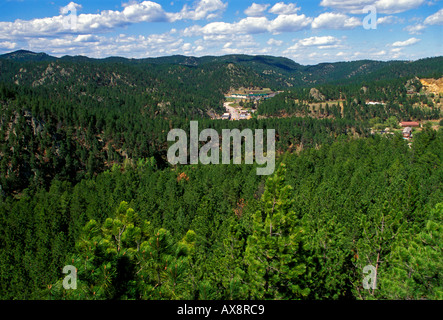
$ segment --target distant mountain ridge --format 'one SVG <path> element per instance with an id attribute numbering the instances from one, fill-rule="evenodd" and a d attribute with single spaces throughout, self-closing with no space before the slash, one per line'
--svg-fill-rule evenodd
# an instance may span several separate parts
<path id="1" fill-rule="evenodd" d="M 58 59 L 59 58 L 54 57 L 42 52 L 40 53 L 36 53 L 31 51 L 25 50 L 18 50 L 13 52 L 0 55 L 0 58 L 4 59 L 8 59 L 10 60 L 26 62 L 31 61 L 54 61 Z"/>
<path id="2" fill-rule="evenodd" d="M 360 82 L 411 76 L 441 76 L 443 72 L 443 56 L 408 61 L 395 60 L 391 61 L 362 60 L 327 63 L 321 63 L 314 65 L 302 65 L 288 58 L 262 55 L 255 55 L 235 54 L 219 56 L 206 56 L 198 57 L 179 55 L 174 55 L 161 57 L 136 59 L 120 57 L 94 58 L 83 56 L 71 56 L 67 55 L 59 58 L 43 53 L 37 53 L 25 50 L 20 50 L 0 55 L 0 59 L 18 63 L 36 63 L 53 62 L 99 64 L 118 64 L 130 66 L 150 65 L 155 66 L 184 66 L 189 68 L 234 65 L 253 78 L 259 77 L 271 86 L 283 88 L 287 87 L 308 86 L 327 83 L 341 83 Z"/>

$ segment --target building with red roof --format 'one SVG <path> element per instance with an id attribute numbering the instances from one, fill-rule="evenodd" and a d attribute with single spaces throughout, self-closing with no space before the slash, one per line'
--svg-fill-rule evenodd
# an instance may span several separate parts
<path id="1" fill-rule="evenodd" d="M 403 121 L 405 122 L 401 122 L 400 125 L 402 127 L 418 127 L 421 125 L 417 122 L 413 121 Z"/>

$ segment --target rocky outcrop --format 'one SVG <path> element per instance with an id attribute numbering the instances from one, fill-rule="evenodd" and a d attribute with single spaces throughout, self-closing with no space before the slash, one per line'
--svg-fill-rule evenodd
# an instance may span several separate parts
<path id="1" fill-rule="evenodd" d="M 315 100 L 320 101 L 324 101 L 325 97 L 319 90 L 315 88 L 311 88 L 310 91 L 310 96 Z"/>

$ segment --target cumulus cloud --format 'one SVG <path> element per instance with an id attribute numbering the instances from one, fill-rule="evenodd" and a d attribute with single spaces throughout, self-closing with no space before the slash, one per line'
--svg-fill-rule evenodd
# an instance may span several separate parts
<path id="1" fill-rule="evenodd" d="M 338 47 L 341 42 L 341 40 L 335 37 L 331 36 L 314 36 L 312 37 L 311 37 L 299 40 L 292 46 L 290 47 L 286 50 L 287 52 L 291 51 L 295 51 L 303 48 L 310 47 L 316 47 L 320 49 L 334 48 Z"/>
<path id="2" fill-rule="evenodd" d="M 278 40 L 271 38 L 267 41 L 267 43 L 268 45 L 273 46 L 280 46 L 284 43 L 283 42 L 282 40 Z"/>
<path id="3" fill-rule="evenodd" d="M 362 22 L 358 18 L 354 17 L 350 17 L 341 13 L 337 13 L 327 12 L 321 14 L 312 21 L 312 28 L 317 29 L 350 29 L 362 25 Z"/>
<path id="4" fill-rule="evenodd" d="M 335 53 L 331 49 L 343 48 L 342 40 L 333 36 L 314 36 L 306 38 L 297 40 L 294 44 L 282 52 L 282 53 L 300 63 L 315 63 L 324 62 L 330 59 L 334 56 L 340 57 L 341 59 L 348 55 L 342 51 Z"/>
<path id="5" fill-rule="evenodd" d="M 271 4 L 260 4 L 254 3 L 243 12 L 248 16 L 255 17 L 259 17 L 264 15 L 264 13 L 266 10 L 270 5 Z"/>
<path id="6" fill-rule="evenodd" d="M 291 32 L 302 30 L 310 26 L 312 19 L 304 15 L 291 14 L 293 15 L 278 15 L 274 20 L 269 20 L 265 17 L 247 17 L 237 22 L 232 23 L 222 22 L 213 22 L 203 26 L 193 25 L 195 26 L 187 27 L 183 32 L 184 36 L 201 36 L 199 35 L 208 36 L 220 35 L 245 34 L 254 34 L 270 32 L 272 33 Z"/>
<path id="7" fill-rule="evenodd" d="M 205 49 L 202 45 L 198 45 L 194 50 L 195 54 L 196 53 L 206 50 Z"/>
<path id="8" fill-rule="evenodd" d="M 60 10 L 61 15 L 51 17 L 28 20 L 22 20 L 18 19 L 13 22 L 0 22 L 0 39 L 9 39 L 12 37 L 52 36 L 69 33 L 74 34 L 83 34 L 100 33 L 112 30 L 112 29 L 142 22 L 172 22 L 185 19 L 196 20 L 210 19 L 215 17 L 228 6 L 219 0 L 199 0 L 192 8 L 185 5 L 181 11 L 177 13 L 166 12 L 160 4 L 151 1 L 135 2 L 125 4 L 124 9 L 120 11 L 110 10 L 104 10 L 96 14 L 77 14 L 77 10 L 81 8 L 77 3 L 71 2 Z"/>
<path id="9" fill-rule="evenodd" d="M 16 48 L 17 47 L 17 43 L 9 41 L 2 41 L 4 42 L 0 42 L 0 48 L 3 49 L 11 50 Z"/>
<path id="10" fill-rule="evenodd" d="M 389 50 L 374 48 L 362 52 L 360 51 L 340 51 L 334 55 L 339 58 L 343 61 L 347 61 L 365 59 L 388 60 L 397 59 L 404 54 L 400 51 L 404 48 L 393 48 Z"/>
<path id="11" fill-rule="evenodd" d="M 332 36 L 313 36 L 315 37 L 310 37 L 301 40 L 297 43 L 303 46 L 309 46 L 328 45 L 334 44 L 340 41 L 340 40 Z"/>
<path id="12" fill-rule="evenodd" d="M 96 42 L 100 41 L 100 38 L 97 36 L 90 34 L 84 34 L 86 35 L 80 34 L 82 35 L 79 35 L 72 41 L 77 42 Z"/>
<path id="13" fill-rule="evenodd" d="M 69 4 L 65 6 L 60 8 L 60 14 L 64 15 L 71 14 L 71 13 L 74 14 L 78 11 L 76 10 L 80 10 L 82 7 L 81 5 L 73 2 L 70 2 Z"/>
<path id="14" fill-rule="evenodd" d="M 362 13 L 362 9 L 366 6 L 369 5 L 373 5 L 375 1 L 367 0 L 323 0 L 320 2 L 320 6 L 331 8 L 336 10 L 341 11 L 352 13 Z"/>
<path id="15" fill-rule="evenodd" d="M 265 17 L 248 17 L 246 18 L 241 20 L 237 23 L 230 25 L 234 29 L 236 33 L 253 34 L 262 33 L 267 31 L 268 27 L 267 25 L 268 21 Z"/>
<path id="16" fill-rule="evenodd" d="M 184 5 L 183 9 L 179 13 L 173 14 L 168 14 L 171 21 L 188 19 L 192 20 L 196 20 L 211 19 L 218 17 L 227 7 L 227 3 L 224 3 L 220 0 L 201 0 L 194 5 L 191 9 L 188 5 Z"/>
<path id="17" fill-rule="evenodd" d="M 404 41 L 399 41 L 392 43 L 392 45 L 390 46 L 396 47 L 400 47 L 409 46 L 414 44 L 420 41 L 422 39 L 418 39 L 414 37 Z"/>
<path id="18" fill-rule="evenodd" d="M 260 44 L 255 41 L 253 37 L 254 36 L 248 35 L 244 37 L 243 37 L 241 42 L 237 41 L 231 42 L 226 43 L 224 46 L 226 48 L 230 47 L 243 48 L 256 48 L 260 46 Z"/>
<path id="19" fill-rule="evenodd" d="M 29 39 L 23 48 L 38 52 L 43 51 L 55 55 L 64 55 L 68 54 L 75 55 L 85 55 L 90 57 L 99 58 L 110 56 L 124 56 L 132 58 L 139 58 L 161 56 L 175 54 L 182 52 L 188 52 L 193 49 L 181 39 L 179 34 L 170 32 L 159 34 L 153 34 L 146 36 L 141 35 L 135 36 L 122 34 L 111 37 L 107 36 L 85 35 L 64 35 L 56 38 L 40 37 L 36 37 Z"/>
<path id="20" fill-rule="evenodd" d="M 192 44 L 190 43 L 184 43 L 182 46 L 182 50 L 185 52 L 190 51 L 192 48 Z"/>
<path id="21" fill-rule="evenodd" d="M 379 0 L 377 1 L 376 1 L 375 5 L 378 11 L 382 13 L 398 13 L 414 9 L 425 3 L 425 0 Z"/>
<path id="22" fill-rule="evenodd" d="M 408 47 L 422 40 L 415 38 L 408 38 L 421 33 L 432 25 L 441 25 L 443 20 L 443 8 L 428 17 L 418 17 L 413 21 L 399 27 L 407 36 L 405 41 L 388 40 L 385 50 L 378 48 L 371 49 L 362 44 L 359 53 L 346 44 L 343 37 L 320 36 L 318 31 L 355 29 L 362 25 L 362 9 L 367 5 L 375 5 L 378 15 L 377 24 L 405 23 L 405 19 L 398 17 L 395 13 L 412 9 L 422 4 L 425 0 L 321 0 L 320 5 L 328 10 L 315 16 L 310 17 L 300 13 L 300 8 L 294 3 L 259 1 L 245 5 L 244 15 L 228 21 L 221 19 L 204 21 L 220 17 L 227 7 L 227 0 L 189 0 L 175 10 L 163 8 L 160 1 L 131 0 L 119 9 L 99 11 L 93 14 L 81 12 L 82 6 L 72 2 L 60 9 L 60 15 L 46 18 L 0 22 L 0 50 L 11 50 L 18 47 L 35 51 L 44 51 L 54 55 L 81 54 L 93 57 L 102 57 L 114 55 L 138 58 L 149 56 L 159 56 L 175 54 L 201 55 L 231 53 L 260 54 L 270 53 L 300 59 L 323 60 L 330 57 L 351 58 L 370 58 L 385 57 L 391 59 L 403 55 L 402 50 L 407 51 Z M 177 28 L 161 34 L 149 34 L 156 31 L 149 30 L 144 36 L 121 35 L 117 36 L 109 31 L 118 32 L 118 28 L 144 22 L 177 22 L 182 21 Z M 305 31 L 306 34 L 289 44 L 276 38 L 283 38 L 278 34 Z M 76 23 L 66 26 L 71 13 L 75 13 Z M 257 38 L 257 43 L 253 36 L 260 34 L 267 34 Z"/>
<path id="23" fill-rule="evenodd" d="M 278 15 L 275 19 L 270 21 L 268 28 L 269 32 L 275 33 L 286 32 L 290 32 L 299 31 L 309 27 L 313 19 L 304 15 L 304 14 L 300 15 L 294 14 L 289 15 Z"/>
<path id="24" fill-rule="evenodd" d="M 407 26 L 402 30 L 406 31 L 410 34 L 421 34 L 422 32 L 426 27 L 425 25 L 421 24 L 417 24 L 415 25 L 411 25 Z"/>
<path id="25" fill-rule="evenodd" d="M 149 1 L 144 1 L 140 3 L 134 3 L 126 6 L 123 11 L 110 11 L 108 15 L 108 11 L 102 11 L 102 14 L 92 15 L 99 19 L 102 17 L 110 16 L 116 18 L 124 23 L 139 22 L 145 21 L 150 22 L 169 21 L 168 15 L 163 9 L 161 5 L 157 3 Z"/>
<path id="26" fill-rule="evenodd" d="M 269 54 L 270 51 L 269 48 L 263 47 L 260 46 L 251 35 L 245 35 L 242 39 L 242 41 L 230 41 L 224 44 L 220 50 L 224 54 L 240 54 L 238 53 L 255 55 L 260 54 Z"/>
<path id="27" fill-rule="evenodd" d="M 322 0 L 320 4 L 322 6 L 332 8 L 336 10 L 342 11 L 355 14 L 364 13 L 363 10 L 365 6 L 374 6 L 377 10 L 377 12 L 382 13 L 391 14 L 398 13 L 417 8 L 419 6 L 425 3 L 425 0 Z"/>
<path id="28" fill-rule="evenodd" d="M 391 59 L 399 59 L 403 54 L 402 50 L 404 49 L 402 47 L 398 47 L 396 48 L 392 48 L 389 53 L 390 60 Z"/>
<path id="29" fill-rule="evenodd" d="M 380 24 L 393 24 L 401 21 L 398 17 L 390 15 L 386 16 L 377 18 L 376 23 L 377 21 L 377 25 Z"/>
<path id="30" fill-rule="evenodd" d="M 428 25 L 443 25 L 443 8 L 436 12 L 436 13 L 429 16 L 424 20 L 424 23 Z"/>
<path id="31" fill-rule="evenodd" d="M 301 7 L 296 7 L 295 3 L 292 3 L 286 4 L 282 2 L 278 2 L 280 3 L 276 3 L 269 11 L 271 13 L 279 15 L 290 15 L 294 14 L 301 9 L 299 8 Z"/>

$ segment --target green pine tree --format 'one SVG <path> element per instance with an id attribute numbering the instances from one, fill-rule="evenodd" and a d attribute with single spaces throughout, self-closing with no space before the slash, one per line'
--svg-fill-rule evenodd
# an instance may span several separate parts
<path id="1" fill-rule="evenodd" d="M 441 274 L 441 269 L 443 265 L 443 203 L 439 203 L 431 212 L 429 218 L 426 222 L 424 227 L 421 231 L 415 232 L 413 228 L 398 241 L 389 258 L 387 271 L 385 276 L 380 279 L 381 295 L 384 299 L 421 300 L 426 299 L 439 300 L 443 300 L 443 280 Z"/>
<path id="2" fill-rule="evenodd" d="M 305 271 L 305 266 L 302 262 L 300 241 L 303 231 L 299 226 L 296 214 L 291 208 L 292 204 L 291 193 L 292 187 L 285 184 L 285 165 L 281 164 L 274 176 L 267 179 L 265 190 L 261 199 L 261 209 L 254 214 L 253 221 L 253 231 L 248 240 L 245 254 L 245 258 L 248 268 L 247 275 L 250 288 L 250 297 L 254 299 L 294 299 L 303 297 L 309 293 L 309 289 L 305 288 L 299 278 Z"/>

